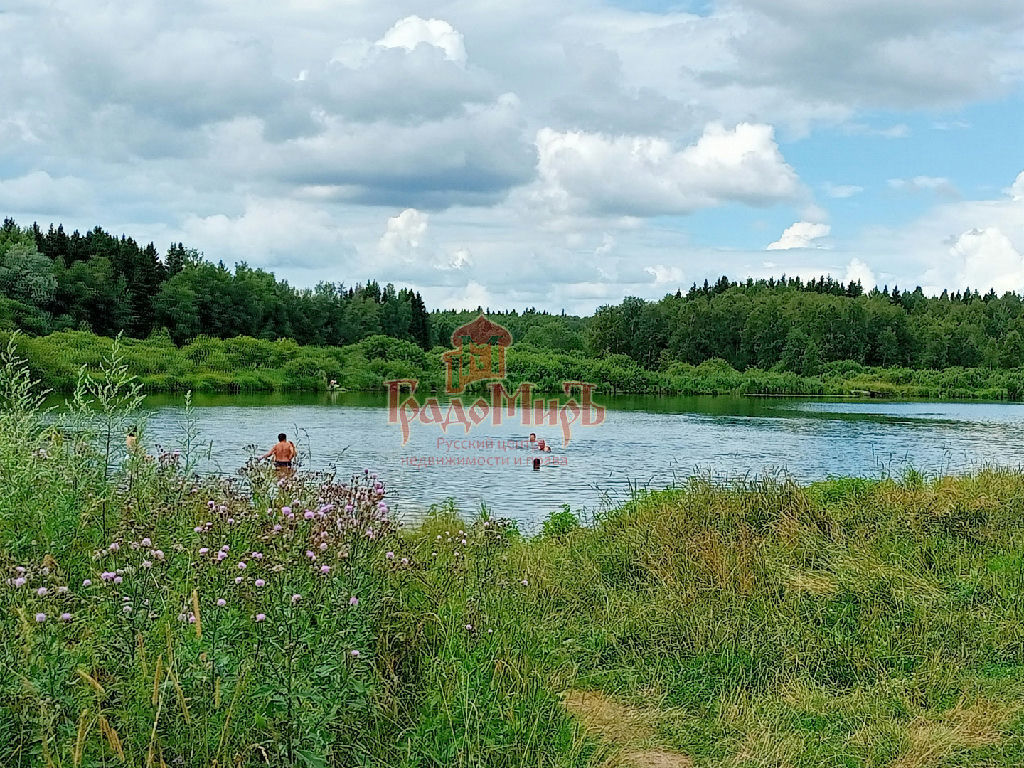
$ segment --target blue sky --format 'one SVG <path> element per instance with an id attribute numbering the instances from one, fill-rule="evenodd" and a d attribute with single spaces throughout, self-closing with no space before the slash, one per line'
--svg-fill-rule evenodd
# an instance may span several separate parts
<path id="1" fill-rule="evenodd" d="M 117 0 L 97 6 L 65 0 L 17 0 L 0 13 L 0 104 L 0 211 L 20 221 L 102 227 L 166 246 L 178 239 L 216 259 L 265 267 L 299 285 L 376 279 L 419 288 L 432 306 L 538 307 L 584 313 L 632 294 L 652 299 L 708 278 L 825 273 L 878 285 L 1024 289 L 1024 5 L 1002 0 L 843 0 L 614 1 L 373 3 L 363 0 L 255 0 L 243 6 L 196 0 L 180 4 Z"/>

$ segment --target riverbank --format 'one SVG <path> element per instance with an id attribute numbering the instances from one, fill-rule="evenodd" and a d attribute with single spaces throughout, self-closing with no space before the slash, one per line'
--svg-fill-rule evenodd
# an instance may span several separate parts
<path id="1" fill-rule="evenodd" d="M 561 393 L 563 381 L 583 380 L 597 384 L 600 394 L 645 394 L 863 397 L 894 399 L 951 399 L 1020 400 L 1024 395 L 1024 372 L 1020 369 L 954 368 L 935 370 L 866 367 L 851 361 L 824 364 L 815 376 L 800 376 L 786 371 L 751 369 L 738 371 L 722 360 L 709 360 L 697 366 L 677 363 L 656 371 L 645 369 L 621 354 L 598 359 L 581 353 L 558 352 L 517 343 L 507 351 L 507 372 L 510 391 L 522 381 L 534 382 L 537 391 Z M 421 391 L 444 391 L 442 348 L 426 351 L 412 343 L 378 335 L 344 347 L 302 347 L 289 340 L 269 341 L 245 337 L 226 339 L 201 338 L 179 348 L 165 334 L 142 340 L 122 339 L 118 351 L 129 373 L 136 376 L 144 391 L 154 393 L 192 393 L 324 392 L 333 380 L 338 391 L 383 391 L 389 379 L 418 379 Z M 88 377 L 99 377 L 102 363 L 111 353 L 115 341 L 86 332 L 68 331 L 37 337 L 15 336 L 18 354 L 27 360 L 33 376 L 55 393 L 73 393 L 83 367 Z M 0 345 L 10 338 L 0 333 Z"/>
<path id="2" fill-rule="evenodd" d="M 569 510 L 550 516 L 537 537 L 525 538 L 509 520 L 460 518 L 455 509 L 439 507 L 413 530 L 392 523 L 386 478 L 301 476 L 284 480 L 251 465 L 233 482 L 195 476 L 187 420 L 180 447 L 154 459 L 96 452 L 130 417 L 130 389 L 113 382 L 99 407 L 72 414 L 77 442 L 55 439 L 17 369 L 9 364 L 0 378 L 6 406 L 0 411 L 0 632 L 0 762 L 4 765 L 181 765 L 462 766 L 1019 765 L 1024 759 L 1024 528 L 1024 474 L 990 469 L 967 477 L 831 480 L 804 486 L 779 479 L 720 485 L 693 478 L 676 489 L 641 495 L 583 528 Z"/>

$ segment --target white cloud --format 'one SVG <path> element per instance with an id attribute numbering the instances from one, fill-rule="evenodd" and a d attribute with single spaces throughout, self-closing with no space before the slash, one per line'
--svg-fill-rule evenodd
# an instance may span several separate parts
<path id="1" fill-rule="evenodd" d="M 1014 182 L 1009 189 L 1008 193 L 1013 201 L 1018 202 L 1024 201 L 1024 171 L 1022 171 L 1016 178 Z"/>
<path id="2" fill-rule="evenodd" d="M 864 290 L 868 291 L 875 287 L 877 283 L 876 277 L 871 269 L 865 262 L 858 258 L 852 258 L 848 265 L 843 280 L 844 283 L 856 282 L 859 281 Z"/>
<path id="3" fill-rule="evenodd" d="M 462 34 L 445 21 L 437 19 L 426 19 L 413 15 L 399 20 L 376 42 L 377 46 L 384 48 L 402 48 L 411 51 L 421 44 L 429 45 L 441 49 L 448 60 L 464 64 L 467 58 Z"/>
<path id="4" fill-rule="evenodd" d="M 824 191 L 829 197 L 837 199 L 844 199 L 852 197 L 864 191 L 863 186 L 826 183 L 823 186 Z"/>
<path id="5" fill-rule="evenodd" d="M 595 213 L 643 216 L 686 213 L 729 202 L 764 205 L 795 198 L 801 188 L 796 173 L 785 161 L 774 139 L 773 129 L 768 125 L 738 124 L 733 130 L 711 123 L 697 142 L 680 150 L 664 139 L 650 136 L 616 137 L 573 131 L 562 132 L 543 127 L 536 135 L 539 183 L 532 193 L 533 199 L 558 214 Z"/>
<path id="6" fill-rule="evenodd" d="M 684 275 L 683 271 L 678 267 L 659 264 L 648 267 L 645 267 L 645 271 L 654 277 L 654 283 L 658 286 L 665 286 L 670 285 L 678 287 L 682 284 Z"/>
<path id="7" fill-rule="evenodd" d="M 784 231 L 780 239 L 768 245 L 766 250 L 786 250 L 803 248 L 822 247 L 815 242 L 827 236 L 831 233 L 831 226 L 827 224 L 801 221 L 793 224 Z"/>
<path id="8" fill-rule="evenodd" d="M 71 176 L 54 177 L 45 171 L 33 171 L 21 176 L 7 179 L 0 178 L 0 209 L 10 213 L 49 211 L 60 214 L 76 211 L 88 206 L 94 200 L 94 194 L 90 187 L 84 180 Z"/>
<path id="9" fill-rule="evenodd" d="M 887 181 L 888 186 L 895 190 L 910 192 L 931 192 L 943 196 L 953 198 L 958 197 L 959 193 L 955 186 L 948 178 L 921 175 L 911 178 L 894 178 Z"/>
<path id="10" fill-rule="evenodd" d="M 411 258 L 424 246 L 430 215 L 412 208 L 408 208 L 397 215 L 388 219 L 385 231 L 379 242 L 379 250 L 386 255 L 394 255 L 406 258 Z"/>
<path id="11" fill-rule="evenodd" d="M 999 293 L 1007 291 L 1024 292 L 1024 257 L 1003 232 L 996 228 L 972 229 L 959 235 L 949 250 L 959 264 L 959 270 L 956 274 L 957 286 L 969 286 L 983 291 L 991 287 Z"/>

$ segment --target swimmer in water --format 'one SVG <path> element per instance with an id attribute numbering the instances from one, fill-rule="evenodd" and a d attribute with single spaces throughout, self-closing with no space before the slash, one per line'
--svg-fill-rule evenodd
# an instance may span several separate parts
<path id="1" fill-rule="evenodd" d="M 538 441 L 538 449 L 542 452 L 550 452 L 551 450 L 549 446 L 548 446 L 543 438 Z"/>
<path id="2" fill-rule="evenodd" d="M 273 446 L 268 452 L 261 457 L 263 459 L 273 457 L 275 466 L 279 469 L 287 469 L 292 467 L 295 458 L 297 454 L 297 450 L 293 442 L 289 441 L 285 433 L 279 433 L 278 438 L 278 443 Z"/>

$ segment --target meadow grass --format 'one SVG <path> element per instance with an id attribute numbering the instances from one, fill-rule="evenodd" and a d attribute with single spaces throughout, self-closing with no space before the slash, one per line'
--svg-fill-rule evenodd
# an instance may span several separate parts
<path id="1" fill-rule="evenodd" d="M 83 382 L 66 415 L 44 414 L 26 370 L 8 353 L 0 365 L 0 765 L 7 766 L 656 766 L 1014 766 L 1024 764 L 1024 473 L 995 469 L 949 478 L 834 479 L 804 487 L 779 477 L 724 485 L 697 478 L 671 490 L 643 494 L 586 527 L 563 509 L 533 538 L 522 537 L 511 520 L 462 519 L 451 505 L 439 505 L 417 526 L 405 529 L 391 518 L 385 480 L 367 471 L 351 478 L 309 474 L 284 479 L 253 463 L 231 480 L 194 475 L 187 417 L 179 450 L 126 452 L 122 427 L 136 423 L 137 389 L 115 356 L 107 361 L 102 385 Z"/>

